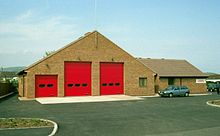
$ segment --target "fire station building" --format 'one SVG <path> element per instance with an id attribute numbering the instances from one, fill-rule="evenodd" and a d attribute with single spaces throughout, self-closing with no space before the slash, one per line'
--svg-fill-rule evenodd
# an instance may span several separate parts
<path id="1" fill-rule="evenodd" d="M 149 95 L 154 95 L 158 89 L 156 85 L 159 79 L 159 73 L 143 62 L 135 58 L 98 32 L 94 30 L 94 32 L 87 33 L 82 37 L 60 49 L 46 57 L 29 66 L 18 73 L 19 77 L 19 96 L 28 98 L 47 97 L 55 97 L 78 96 L 89 96 L 110 95 L 119 94 L 140 96 Z M 205 84 L 197 84 L 200 88 L 199 92 L 205 92 Z M 207 76 L 200 71 L 199 78 L 206 78 Z"/>

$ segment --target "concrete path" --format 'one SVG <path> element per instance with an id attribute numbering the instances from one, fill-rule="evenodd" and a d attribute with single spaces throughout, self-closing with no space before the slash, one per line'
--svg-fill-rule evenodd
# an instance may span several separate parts
<path id="1" fill-rule="evenodd" d="M 42 104 L 50 104 L 67 103 L 77 103 L 94 102 L 98 102 L 115 101 L 125 101 L 136 100 L 140 100 L 144 99 L 136 96 L 119 95 L 106 95 L 104 96 L 88 96 L 72 97 L 48 97 L 40 98 L 36 98 L 36 102 L 37 101 Z"/>

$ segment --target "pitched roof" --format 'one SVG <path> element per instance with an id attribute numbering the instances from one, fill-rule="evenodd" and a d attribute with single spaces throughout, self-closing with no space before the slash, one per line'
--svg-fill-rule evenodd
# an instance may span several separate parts
<path id="1" fill-rule="evenodd" d="M 185 60 L 181 60 L 163 59 L 158 59 L 142 58 L 138 58 L 136 59 L 145 65 L 145 66 L 149 68 L 155 72 L 161 77 L 206 77 L 209 76 L 205 74 L 198 69 L 194 66 Z"/>
<path id="2" fill-rule="evenodd" d="M 111 42 L 117 46 L 117 48 L 118 48 L 124 52 L 128 55 L 134 58 L 135 59 L 134 57 L 125 51 L 110 40 L 96 30 L 92 31 L 94 32 L 88 32 L 83 35 L 85 36 L 82 36 L 76 40 L 70 43 L 56 51 L 52 53 L 48 56 L 45 57 L 30 65 L 17 73 L 18 75 L 22 75 L 26 74 L 29 69 L 33 67 L 42 62 L 58 53 L 67 48 L 70 46 L 71 46 L 76 43 L 82 40 L 90 35 L 94 34 L 95 33 L 97 35 L 101 35 Z M 145 64 L 140 63 L 137 59 L 136 61 L 138 62 L 143 65 Z"/>
<path id="3" fill-rule="evenodd" d="M 99 33 L 99 32 L 95 30 L 92 32 L 88 32 L 83 35 L 85 36 L 82 36 L 76 40 L 70 43 L 56 51 L 45 57 L 32 64 L 27 67 L 26 67 L 22 70 L 17 73 L 19 75 L 23 75 L 21 74 L 27 73 L 25 71 L 31 68 L 47 59 L 58 53 L 68 47 L 75 43 L 76 43 L 83 39 L 91 34 L 95 33 Z"/>

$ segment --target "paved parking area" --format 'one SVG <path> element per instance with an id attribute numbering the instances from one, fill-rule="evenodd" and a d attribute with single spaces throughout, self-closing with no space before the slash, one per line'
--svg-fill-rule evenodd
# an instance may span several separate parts
<path id="1" fill-rule="evenodd" d="M 0 135 L 3 136 L 31 136 L 29 135 L 36 136 L 46 136 L 50 134 L 53 130 L 53 128 L 32 128 L 30 129 L 14 129 L 4 130 L 0 130 Z"/>
<path id="2" fill-rule="evenodd" d="M 26 117 L 43 118 L 53 120 L 58 123 L 59 127 L 57 135 L 62 136 L 70 135 L 79 136 L 131 136 L 208 136 L 206 135 L 214 136 L 218 136 L 220 131 L 220 108 L 208 106 L 205 101 L 216 99 L 220 99 L 220 96 L 216 95 L 209 95 L 205 96 L 178 97 L 172 98 L 162 98 L 158 97 L 150 98 L 144 98 L 141 100 L 108 102 L 78 103 L 43 105 L 35 101 L 19 101 L 15 95 L 5 100 L 0 100 L 0 117 Z"/>

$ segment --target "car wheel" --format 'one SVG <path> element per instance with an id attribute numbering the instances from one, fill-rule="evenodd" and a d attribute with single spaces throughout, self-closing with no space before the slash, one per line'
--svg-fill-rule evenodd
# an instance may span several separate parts
<path id="1" fill-rule="evenodd" d="M 173 97 L 173 94 L 171 93 L 170 92 L 169 97 Z"/>
<path id="2" fill-rule="evenodd" d="M 188 91 L 187 93 L 186 91 L 185 96 L 188 97 L 189 95 Z"/>

